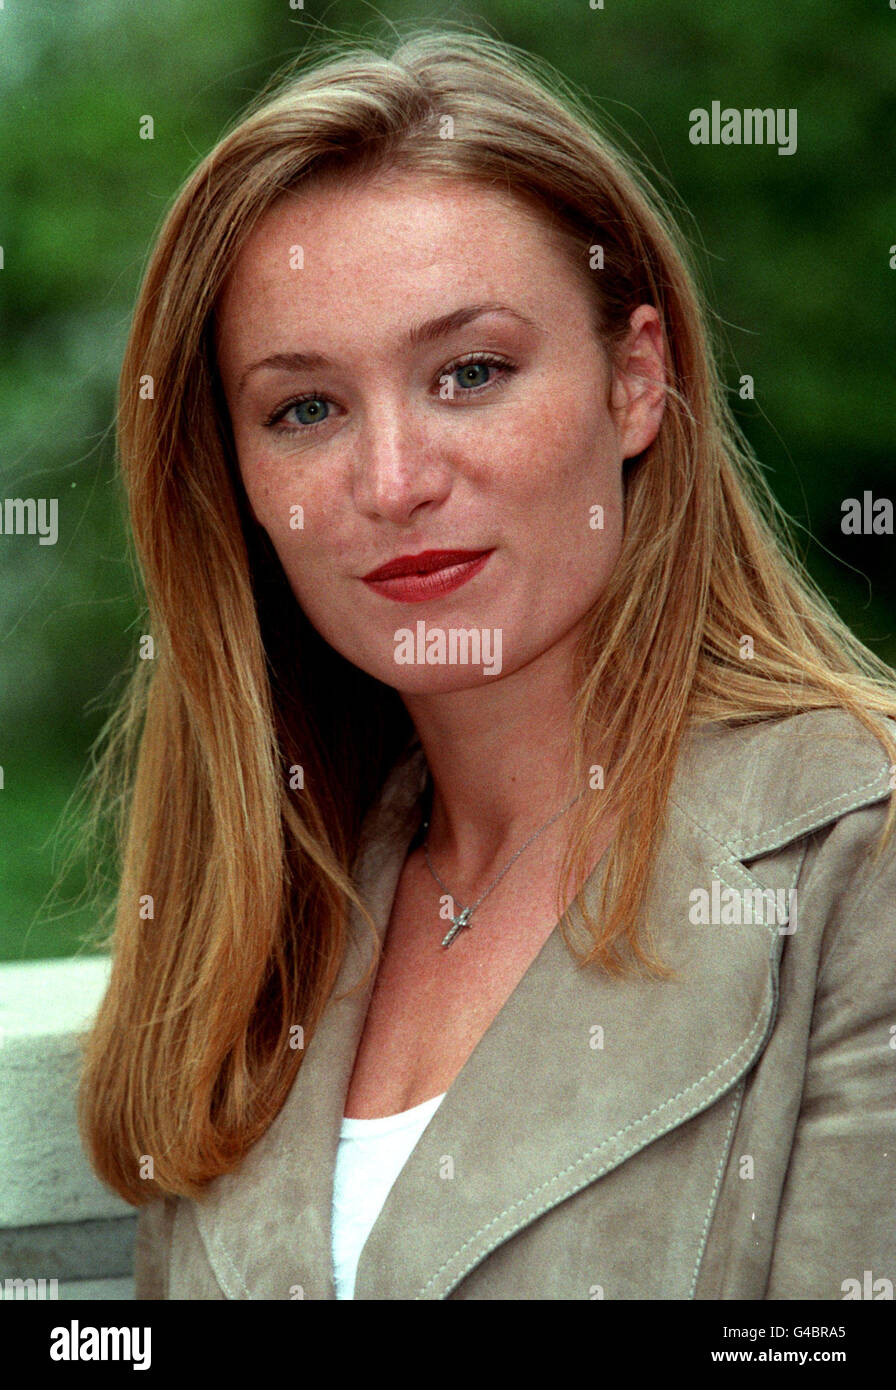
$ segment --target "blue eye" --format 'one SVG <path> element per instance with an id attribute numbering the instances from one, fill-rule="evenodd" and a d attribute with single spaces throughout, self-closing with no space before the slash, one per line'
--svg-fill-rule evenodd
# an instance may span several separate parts
<path id="1" fill-rule="evenodd" d="M 293 403 L 290 409 L 294 409 L 301 424 L 306 425 L 312 425 L 318 423 L 327 417 L 329 408 L 324 398 L 317 396 L 310 396 Z M 304 418 L 301 412 L 305 412 Z"/>
<path id="2" fill-rule="evenodd" d="M 466 387 L 475 387 L 485 384 L 490 378 L 484 374 L 490 372 L 492 364 L 481 360 L 474 362 L 470 362 L 455 369 L 453 374 L 459 385 Z M 477 378 L 477 373 L 481 375 Z"/>
<path id="3" fill-rule="evenodd" d="M 287 422 L 281 428 L 287 432 L 307 432 L 325 421 L 329 414 L 328 398 L 318 389 L 298 397 L 290 399 L 275 409 L 262 423 L 267 427 L 273 427 L 286 420 L 287 415 L 293 411 L 297 411 L 299 423 L 295 425 Z"/>

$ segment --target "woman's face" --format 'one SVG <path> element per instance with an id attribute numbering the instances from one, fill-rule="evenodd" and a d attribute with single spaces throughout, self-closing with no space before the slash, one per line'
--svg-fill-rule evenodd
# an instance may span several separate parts
<path id="1" fill-rule="evenodd" d="M 446 692 L 502 679 L 572 638 L 614 569 L 623 532 L 622 464 L 654 439 L 662 412 L 660 331 L 655 311 L 642 306 L 633 316 L 628 355 L 611 382 L 608 358 L 593 331 L 589 291 L 537 215 L 508 195 L 473 185 L 402 173 L 352 188 L 332 181 L 278 200 L 241 250 L 218 310 L 218 354 L 242 478 L 255 518 L 269 535 L 300 606 L 324 639 L 354 664 L 402 693 Z"/>

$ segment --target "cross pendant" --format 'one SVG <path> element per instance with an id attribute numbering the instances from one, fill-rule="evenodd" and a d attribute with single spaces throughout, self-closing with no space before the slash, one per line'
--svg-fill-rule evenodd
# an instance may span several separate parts
<path id="1" fill-rule="evenodd" d="M 441 942 L 441 946 L 445 947 L 449 946 L 459 931 L 467 925 L 471 914 L 471 909 L 468 907 L 461 910 L 453 919 L 450 929 Z"/>

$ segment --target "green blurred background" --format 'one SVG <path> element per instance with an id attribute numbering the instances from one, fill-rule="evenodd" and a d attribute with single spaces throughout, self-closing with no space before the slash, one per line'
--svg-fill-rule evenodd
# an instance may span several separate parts
<path id="1" fill-rule="evenodd" d="M 847 537 L 840 532 L 841 502 L 866 491 L 894 498 L 893 285 L 890 248 L 896 241 L 896 13 L 886 2 L 811 0 L 789 8 L 774 0 L 604 0 L 603 10 L 584 0 L 494 0 L 476 5 L 366 4 L 279 0 L 7 1 L 0 11 L 0 426 L 0 497 L 58 497 L 60 534 L 56 546 L 39 546 L 35 536 L 0 536 L 0 960 L 59 956 L 77 951 L 94 918 L 84 894 L 87 866 L 77 859 L 61 882 L 60 815 L 77 832 L 72 799 L 89 763 L 89 750 L 136 655 L 143 611 L 128 560 L 112 435 L 115 383 L 141 271 L 165 210 L 188 172 L 275 71 L 337 34 L 371 38 L 421 22 L 483 29 L 546 58 L 587 95 L 611 134 L 645 159 L 675 196 L 723 334 L 725 376 L 741 421 L 797 531 L 801 549 L 815 578 L 856 632 L 886 661 L 896 663 L 893 536 Z M 769 146 L 693 146 L 688 113 L 715 100 L 724 106 L 798 109 L 798 150 L 788 158 Z M 755 401 L 740 401 L 737 382 L 745 372 L 755 379 Z M 138 138 L 140 116 L 154 117 L 154 140 Z"/>

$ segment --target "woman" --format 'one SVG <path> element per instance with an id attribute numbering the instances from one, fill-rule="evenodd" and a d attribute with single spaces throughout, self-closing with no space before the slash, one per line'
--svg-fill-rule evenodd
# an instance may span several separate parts
<path id="1" fill-rule="evenodd" d="M 106 759 L 139 749 L 129 802 L 111 984 L 87 1044 L 80 1101 L 84 1137 L 100 1177 L 139 1208 L 139 1298 L 844 1298 L 869 1269 L 877 1298 L 896 1272 L 891 1021 L 896 1018 L 893 818 L 895 681 L 812 590 L 774 523 L 774 505 L 729 416 L 690 271 L 658 200 L 570 98 L 552 95 L 536 65 L 488 38 L 421 32 L 389 54 L 350 49 L 294 77 L 252 111 L 198 168 L 174 204 L 146 273 L 123 369 L 119 434 L 132 526 L 148 592 L 151 642 Z"/>

